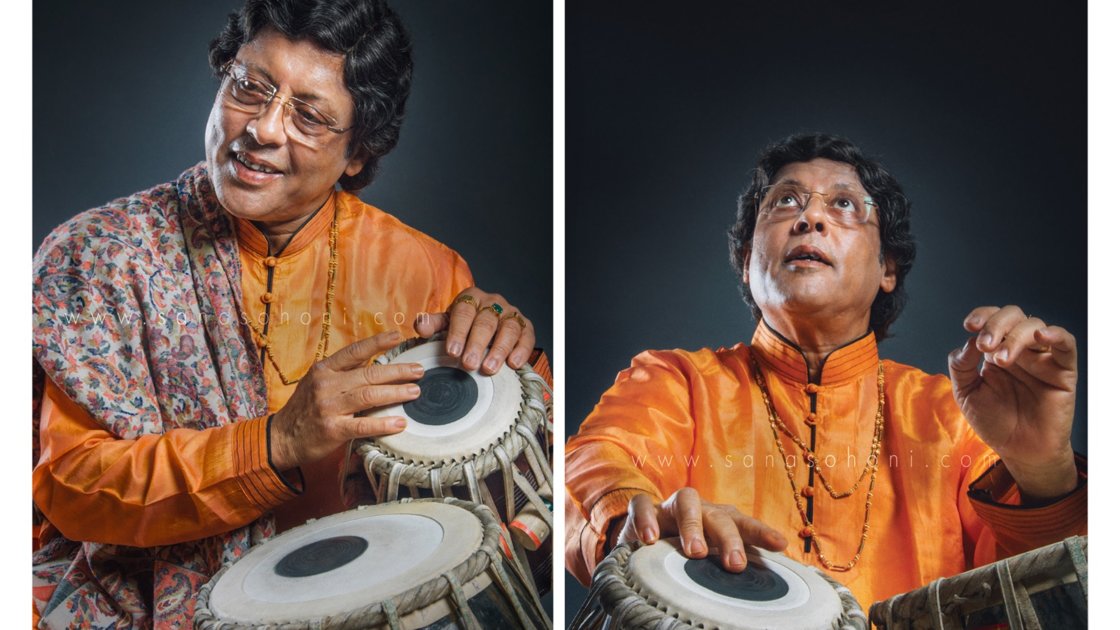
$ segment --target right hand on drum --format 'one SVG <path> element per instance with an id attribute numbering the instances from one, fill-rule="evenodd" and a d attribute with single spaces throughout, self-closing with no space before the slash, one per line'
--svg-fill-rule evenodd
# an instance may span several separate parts
<path id="1" fill-rule="evenodd" d="M 732 505 L 716 504 L 701 499 L 697 491 L 689 486 L 679 490 L 659 504 L 648 494 L 637 494 L 630 502 L 627 516 L 618 535 L 618 544 L 640 540 L 645 544 L 651 544 L 663 536 L 679 535 L 685 555 L 692 558 L 705 558 L 711 550 L 718 550 L 722 565 L 726 570 L 737 573 L 743 571 L 747 564 L 744 544 L 748 544 L 779 552 L 787 546 L 787 541 L 780 533 L 758 520 L 743 514 Z"/>
<path id="2" fill-rule="evenodd" d="M 270 448 L 272 465 L 279 471 L 285 471 L 323 458 L 351 439 L 397 434 L 405 428 L 407 421 L 402 417 L 355 417 L 355 413 L 372 408 L 410 401 L 420 396 L 419 386 L 409 382 L 418 380 L 425 374 L 421 365 L 412 363 L 382 365 L 369 363 L 371 358 L 396 346 L 401 340 L 399 332 L 390 331 L 354 343 L 314 364 L 298 384 L 288 403 L 273 416 L 271 429 Z"/>

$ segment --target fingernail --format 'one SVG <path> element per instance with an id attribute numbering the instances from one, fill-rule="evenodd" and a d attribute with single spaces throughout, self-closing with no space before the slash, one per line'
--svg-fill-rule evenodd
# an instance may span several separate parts
<path id="1" fill-rule="evenodd" d="M 486 359 L 484 366 L 486 370 L 492 372 L 497 370 L 499 366 L 497 359 L 493 357 Z"/>
<path id="2" fill-rule="evenodd" d="M 1009 351 L 1006 349 L 1002 349 L 1004 350 L 999 351 L 995 356 L 997 363 L 1003 363 L 1007 361 L 1009 357 Z"/>
<path id="3" fill-rule="evenodd" d="M 979 344 L 985 347 L 990 347 L 993 342 L 993 337 L 990 333 L 986 333 L 981 335 L 979 339 Z"/>
<path id="4" fill-rule="evenodd" d="M 455 357 L 459 356 L 463 349 L 463 344 L 459 341 L 453 341 L 448 344 L 448 351 L 449 355 Z"/>
<path id="5" fill-rule="evenodd" d="M 463 359 L 463 363 L 472 365 L 476 364 L 479 360 L 479 356 L 477 352 L 471 350 Z"/>
<path id="6" fill-rule="evenodd" d="M 403 418 L 398 418 L 400 419 L 395 420 L 393 424 L 394 428 L 402 428 L 402 429 L 407 427 L 407 420 Z"/>
<path id="7" fill-rule="evenodd" d="M 400 338 L 400 332 L 396 330 L 393 330 L 388 332 L 388 339 L 392 340 L 396 340 Z"/>
<path id="8" fill-rule="evenodd" d="M 513 365 L 519 366 L 523 364 L 525 360 L 524 353 L 519 351 L 511 354 L 510 360 Z"/>
<path id="9" fill-rule="evenodd" d="M 650 527 L 645 527 L 642 532 L 642 537 L 643 541 L 647 544 L 651 544 L 656 540 L 656 536 L 654 530 Z"/>
<path id="10" fill-rule="evenodd" d="M 423 365 L 415 364 L 411 366 L 410 370 L 412 374 L 422 376 L 425 372 Z"/>
<path id="11" fill-rule="evenodd" d="M 784 536 L 778 532 L 772 530 L 769 534 L 770 540 L 778 546 L 785 547 L 788 543 Z"/>
<path id="12" fill-rule="evenodd" d="M 420 387 L 414 384 L 407 386 L 407 390 L 410 395 L 416 396 L 421 393 Z"/>
<path id="13" fill-rule="evenodd" d="M 736 567 L 736 568 L 744 566 L 746 562 L 744 554 L 738 550 L 732 550 L 729 555 L 729 563 L 731 567 Z"/>
<path id="14" fill-rule="evenodd" d="M 689 555 L 698 554 L 703 553 L 702 541 L 696 538 L 694 538 L 689 540 Z"/>

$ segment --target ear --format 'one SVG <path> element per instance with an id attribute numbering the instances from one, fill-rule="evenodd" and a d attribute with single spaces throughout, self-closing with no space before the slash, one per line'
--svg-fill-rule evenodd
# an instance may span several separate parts
<path id="1" fill-rule="evenodd" d="M 893 258 L 888 257 L 885 261 L 884 266 L 884 274 L 880 284 L 881 290 L 885 293 L 890 293 L 894 291 L 897 285 L 897 266 Z"/>
<path id="2" fill-rule="evenodd" d="M 360 172 L 365 165 L 368 159 L 368 153 L 363 149 L 358 149 L 349 160 L 344 171 L 345 175 L 352 177 Z"/>

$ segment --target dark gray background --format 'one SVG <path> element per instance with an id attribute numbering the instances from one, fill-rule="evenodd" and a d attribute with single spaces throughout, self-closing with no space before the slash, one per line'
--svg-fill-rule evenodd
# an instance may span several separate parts
<path id="1" fill-rule="evenodd" d="M 716 347 L 749 340 L 755 325 L 737 290 L 738 280 L 728 265 L 725 232 L 762 146 L 799 130 L 844 134 L 887 165 L 911 198 L 919 259 L 906 281 L 911 300 L 880 353 L 929 372 L 946 372 L 946 354 L 967 339 L 960 322 L 975 305 L 1017 303 L 1030 313 L 1068 328 L 1078 337 L 1082 365 L 1074 446 L 1086 451 L 1086 84 L 1085 7 L 1012 3 L 775 3 L 610 1 L 570 0 L 567 5 L 566 290 L 567 431 L 570 435 L 633 356 L 644 349 Z M 568 619 L 587 592 L 567 576 Z"/>
<path id="2" fill-rule="evenodd" d="M 507 0 L 449 0 L 410 2 L 393 2 L 414 39 L 415 79 L 398 148 L 382 160 L 380 175 L 361 193 L 362 198 L 459 251 L 470 264 L 477 283 L 487 291 L 501 293 L 535 322 L 539 346 L 552 350 L 552 158 L 551 9 L 548 4 Z M 80 211 L 172 179 L 204 157 L 203 131 L 218 85 L 207 64 L 207 45 L 242 2 L 176 2 L 54 2 L 34 4 L 34 89 L 33 236 L 35 249 L 53 227 Z"/>

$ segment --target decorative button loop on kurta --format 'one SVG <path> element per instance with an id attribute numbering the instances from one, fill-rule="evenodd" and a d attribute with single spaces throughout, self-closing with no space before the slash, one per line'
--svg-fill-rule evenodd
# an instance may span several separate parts
<path id="1" fill-rule="evenodd" d="M 263 261 L 263 263 L 266 267 L 273 268 L 277 265 L 278 259 L 274 256 L 267 256 Z"/>
<path id="2" fill-rule="evenodd" d="M 804 391 L 808 394 L 814 394 L 818 393 L 819 389 L 819 385 L 813 383 L 809 383 L 804 387 Z"/>
<path id="3" fill-rule="evenodd" d="M 811 427 L 816 425 L 818 417 L 816 413 L 809 413 L 806 417 L 804 421 L 807 425 Z"/>
<path id="4" fill-rule="evenodd" d="M 814 495 L 814 488 L 811 486 L 805 486 L 801 488 L 800 493 L 803 497 L 808 498 L 812 498 Z"/>
<path id="5" fill-rule="evenodd" d="M 805 539 L 811 538 L 813 534 L 812 527 L 806 526 L 800 530 L 798 534 L 800 538 Z"/>
<path id="6" fill-rule="evenodd" d="M 271 292 L 267 292 L 260 296 L 261 302 L 268 304 L 273 301 L 273 295 Z"/>

